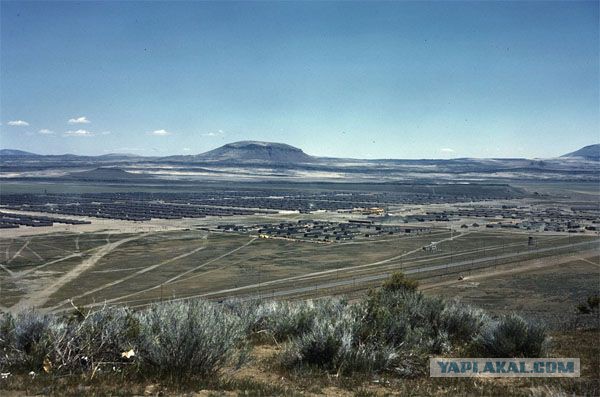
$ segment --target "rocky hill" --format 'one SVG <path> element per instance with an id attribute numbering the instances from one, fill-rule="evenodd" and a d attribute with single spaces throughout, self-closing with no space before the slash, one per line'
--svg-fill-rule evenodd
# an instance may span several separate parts
<path id="1" fill-rule="evenodd" d="M 600 161 L 600 144 L 592 144 L 594 145 L 589 145 L 582 148 L 576 151 L 566 154 L 560 157 L 570 157 L 568 158 L 574 157 L 583 158 L 589 160 Z"/>

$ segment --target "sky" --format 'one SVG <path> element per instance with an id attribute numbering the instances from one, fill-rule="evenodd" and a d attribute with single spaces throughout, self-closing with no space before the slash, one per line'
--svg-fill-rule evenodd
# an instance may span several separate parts
<path id="1" fill-rule="evenodd" d="M 316 156 L 373 158 L 554 157 L 600 141 L 599 2 L 260 2 L 0 2 L 0 147 L 50 154 L 71 153 L 94 156 L 118 151 L 150 156 L 200 153 L 233 141 L 256 140 L 288 143 Z"/>

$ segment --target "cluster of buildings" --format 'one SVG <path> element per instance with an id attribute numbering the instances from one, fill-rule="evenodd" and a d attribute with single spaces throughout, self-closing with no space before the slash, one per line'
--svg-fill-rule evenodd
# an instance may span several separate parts
<path id="1" fill-rule="evenodd" d="M 517 229 L 533 231 L 545 231 L 578 233 L 586 230 L 594 231 L 600 230 L 600 208 L 593 206 L 576 206 L 569 208 L 545 207 L 534 207 L 503 205 L 496 207 L 485 207 L 481 206 L 428 212 L 422 215 L 412 215 L 405 217 L 405 221 L 459 221 L 463 219 L 481 219 L 486 221 L 485 227 L 491 229 Z M 478 227 L 480 224 L 465 224 L 460 227 Z"/>
<path id="2" fill-rule="evenodd" d="M 89 224 L 92 222 L 81 220 L 68 219 L 44 216 L 35 216 L 11 213 L 4 212 L 0 212 L 0 229 L 18 228 L 20 226 L 42 227 L 53 226 L 54 223 L 58 223 L 75 225 L 84 224 Z"/>
<path id="3" fill-rule="evenodd" d="M 278 189 L 234 190 L 217 190 L 194 192 L 144 192 L 61 194 L 9 194 L 0 196 L 0 205 L 6 209 L 52 213 L 131 221 L 146 221 L 153 218 L 162 219 L 198 218 L 209 216 L 226 216 L 274 213 L 282 211 L 291 211 L 303 213 L 311 213 L 317 211 L 348 212 L 371 216 L 383 216 L 388 205 L 442 203 L 459 202 L 466 199 L 464 192 L 450 190 L 436 193 L 434 189 L 424 186 L 403 186 L 397 191 L 363 192 L 285 190 Z M 479 193 L 485 198 L 490 199 L 505 192 L 490 191 L 485 193 Z M 427 216 L 414 220 L 431 220 Z"/>
<path id="4" fill-rule="evenodd" d="M 284 222 L 273 224 L 265 224 L 246 226 L 231 224 L 225 224 L 217 226 L 217 230 L 250 233 L 255 233 L 262 238 L 283 238 L 301 240 L 321 241 L 325 242 L 332 241 L 342 241 L 358 239 L 364 239 L 383 236 L 396 235 L 411 235 L 429 232 L 429 228 L 396 226 L 376 224 L 369 220 L 350 220 L 347 222 L 334 222 L 314 220 L 300 220 L 296 222 Z"/>
<path id="5" fill-rule="evenodd" d="M 267 213 L 267 211 L 245 209 L 226 207 L 212 207 L 166 202 L 160 200 L 122 199 L 123 194 L 102 194 L 98 195 L 65 196 L 61 195 L 3 195 L 1 205 L 7 209 L 40 212 L 100 218 L 133 221 L 147 221 L 153 219 L 167 219 L 200 218 L 211 216 L 224 217 L 238 215 L 250 215 L 258 213 Z"/>

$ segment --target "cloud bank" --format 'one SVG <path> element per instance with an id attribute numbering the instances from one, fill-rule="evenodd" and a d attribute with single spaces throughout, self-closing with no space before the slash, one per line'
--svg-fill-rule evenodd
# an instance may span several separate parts
<path id="1" fill-rule="evenodd" d="M 71 124 L 87 124 L 91 122 L 84 116 L 79 116 L 81 117 L 72 118 L 68 120 L 68 123 Z"/>
<path id="2" fill-rule="evenodd" d="M 172 133 L 164 129 L 159 129 L 161 130 L 156 130 L 149 132 L 149 134 L 157 136 L 164 136 L 171 135 Z"/>
<path id="3" fill-rule="evenodd" d="M 80 129 L 78 130 L 74 130 L 66 131 L 63 135 L 63 136 L 70 137 L 83 137 L 94 136 L 94 133 L 90 131 L 84 129 Z"/>
<path id="4" fill-rule="evenodd" d="M 11 126 L 29 126 L 29 123 L 23 120 L 15 120 L 13 121 L 9 121 L 7 124 Z"/>

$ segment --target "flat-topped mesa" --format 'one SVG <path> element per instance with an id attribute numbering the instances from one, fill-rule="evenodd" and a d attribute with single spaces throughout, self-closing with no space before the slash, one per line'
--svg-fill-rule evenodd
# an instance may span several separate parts
<path id="1" fill-rule="evenodd" d="M 240 141 L 227 144 L 218 148 L 197 156 L 199 158 L 207 160 L 224 161 L 224 160 L 239 161 L 243 162 L 248 161 L 259 161 L 281 163 L 302 163 L 313 162 L 315 159 L 298 148 L 286 144 L 256 141 Z"/>

